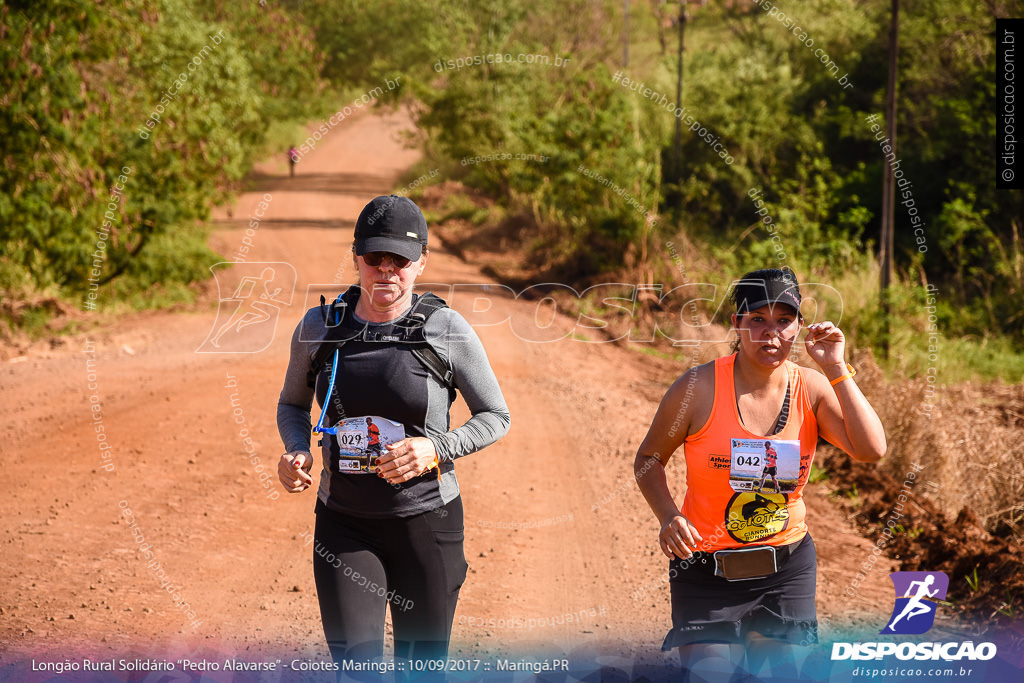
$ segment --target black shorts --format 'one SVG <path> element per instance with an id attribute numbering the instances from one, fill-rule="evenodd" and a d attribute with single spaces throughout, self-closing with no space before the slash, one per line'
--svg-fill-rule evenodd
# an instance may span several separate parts
<path id="1" fill-rule="evenodd" d="M 768 466 L 770 467 L 765 467 L 763 472 L 763 476 L 771 475 L 772 477 L 777 476 L 777 466 Z"/>
<path id="2" fill-rule="evenodd" d="M 795 645 L 809 645 L 817 643 L 817 625 L 815 605 L 816 579 L 816 550 L 809 534 L 797 542 L 780 570 L 770 576 L 759 579 L 732 581 L 714 575 L 715 561 L 710 553 L 695 553 L 692 560 L 672 559 L 669 566 L 673 629 L 666 636 L 662 650 L 698 643 L 744 643 L 751 632 Z"/>

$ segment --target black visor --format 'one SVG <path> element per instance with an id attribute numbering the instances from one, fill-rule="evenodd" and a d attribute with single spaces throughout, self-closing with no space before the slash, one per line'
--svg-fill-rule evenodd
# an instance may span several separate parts
<path id="1" fill-rule="evenodd" d="M 795 313 L 799 314 L 801 299 L 799 287 L 796 283 L 775 279 L 771 280 L 742 280 L 735 285 L 734 299 L 737 303 L 737 314 L 743 314 L 767 305 L 776 305 L 781 304 L 791 307 Z"/>

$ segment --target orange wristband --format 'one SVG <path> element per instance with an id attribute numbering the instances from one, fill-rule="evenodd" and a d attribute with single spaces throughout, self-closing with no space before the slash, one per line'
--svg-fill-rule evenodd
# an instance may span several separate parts
<path id="1" fill-rule="evenodd" d="M 851 365 L 847 363 L 846 366 L 848 373 L 845 374 L 830 381 L 830 383 L 833 387 L 845 380 L 853 377 L 856 375 L 856 371 Z"/>

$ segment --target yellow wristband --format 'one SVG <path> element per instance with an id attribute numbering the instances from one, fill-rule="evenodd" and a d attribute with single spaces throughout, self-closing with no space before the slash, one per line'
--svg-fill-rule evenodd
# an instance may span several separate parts
<path id="1" fill-rule="evenodd" d="M 856 371 L 850 364 L 846 364 L 846 366 L 848 373 L 834 379 L 830 381 L 831 386 L 835 386 L 845 380 L 853 377 L 856 375 Z"/>

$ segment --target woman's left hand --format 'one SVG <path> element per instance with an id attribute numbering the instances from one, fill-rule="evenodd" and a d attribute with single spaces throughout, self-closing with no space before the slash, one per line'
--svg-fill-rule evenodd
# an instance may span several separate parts
<path id="1" fill-rule="evenodd" d="M 389 452 L 377 458 L 376 469 L 378 475 L 393 484 L 406 482 L 424 473 L 434 466 L 437 456 L 435 446 L 430 439 L 423 437 L 410 437 L 384 446 Z"/>
<path id="2" fill-rule="evenodd" d="M 830 321 L 825 321 L 807 326 L 808 333 L 805 342 L 806 348 L 810 357 L 823 369 L 827 366 L 837 364 L 841 365 L 845 363 L 845 336 L 841 330 Z"/>

